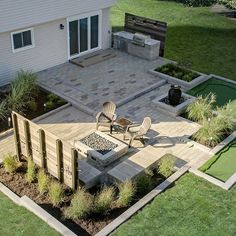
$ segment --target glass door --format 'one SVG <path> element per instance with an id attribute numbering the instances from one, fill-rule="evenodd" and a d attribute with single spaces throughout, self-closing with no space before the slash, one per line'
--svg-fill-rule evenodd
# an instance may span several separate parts
<path id="1" fill-rule="evenodd" d="M 93 51 L 100 48 L 100 28 L 99 15 L 93 15 L 91 16 L 82 18 L 71 21 L 69 21 L 69 42 L 70 58 Z"/>

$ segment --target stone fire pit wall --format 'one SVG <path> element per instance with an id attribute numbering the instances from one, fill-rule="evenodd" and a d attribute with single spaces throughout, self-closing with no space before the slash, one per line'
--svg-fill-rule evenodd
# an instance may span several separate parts
<path id="1" fill-rule="evenodd" d="M 96 166 L 101 167 L 105 167 L 127 153 L 128 151 L 128 145 L 106 134 L 99 131 L 90 131 L 92 132 L 86 134 L 78 140 L 75 141 L 74 144 L 75 147 L 82 156 L 86 159 L 90 161 Z"/>

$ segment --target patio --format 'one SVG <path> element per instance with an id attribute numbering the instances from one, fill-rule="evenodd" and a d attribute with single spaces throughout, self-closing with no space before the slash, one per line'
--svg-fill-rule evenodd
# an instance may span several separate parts
<path id="1" fill-rule="evenodd" d="M 169 61 L 163 58 L 153 61 L 149 61 L 135 57 L 119 51 L 115 51 L 116 57 L 92 66 L 92 67 L 83 68 L 69 63 L 64 64 L 38 73 L 38 83 L 43 87 L 55 93 L 71 102 L 72 106 L 63 109 L 37 122 L 37 124 L 72 145 L 76 139 L 85 133 L 91 132 L 96 129 L 95 114 L 102 109 L 102 104 L 106 101 L 112 100 L 118 104 L 117 113 L 119 117 L 125 117 L 135 122 L 141 123 L 145 116 L 151 117 L 152 121 L 152 126 L 147 138 L 148 140 L 144 147 L 140 141 L 135 141 L 132 148 L 129 149 L 128 153 L 106 167 L 102 168 L 93 165 L 86 159 L 79 161 L 80 180 L 90 187 L 94 185 L 103 179 L 110 179 L 123 182 L 127 179 L 131 179 L 135 178 L 145 170 L 151 167 L 163 156 L 168 152 L 179 158 L 185 165 L 187 162 L 190 167 L 196 164 L 200 165 L 208 159 L 210 155 L 208 149 L 200 149 L 194 146 L 188 138 L 199 129 L 199 125 L 178 117 L 173 117 L 162 111 L 157 109 L 156 105 L 152 101 L 156 98 L 168 92 L 170 85 L 164 80 L 149 74 L 148 70 L 158 65 L 163 65 Z M 0 140 L 1 145 L 1 152 L 2 154 L 12 151 L 13 137 L 10 136 L 8 139 Z M 112 136 L 117 139 L 127 143 L 127 141 L 123 141 L 121 133 L 114 132 Z M 109 130 L 102 127 L 101 131 L 109 135 Z M 126 100 L 128 96 L 132 98 Z"/>

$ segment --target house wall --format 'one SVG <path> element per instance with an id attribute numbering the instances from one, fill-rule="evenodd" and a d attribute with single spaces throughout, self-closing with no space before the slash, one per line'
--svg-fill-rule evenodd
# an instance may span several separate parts
<path id="1" fill-rule="evenodd" d="M 40 71 L 60 64 L 64 63 L 68 61 L 68 45 L 67 26 L 66 19 L 61 19 L 44 24 L 33 26 L 34 29 L 35 47 L 30 49 L 14 53 L 12 52 L 11 37 L 11 32 L 3 33 L 0 34 L 0 86 L 4 85 L 10 82 L 10 80 L 14 78 L 16 72 L 22 69 L 25 70 L 30 70 L 34 72 Z M 103 23 L 102 32 L 102 48 L 105 49 L 110 47 L 110 34 L 111 28 L 109 18 L 109 8 L 105 8 L 107 9 L 103 9 L 102 19 Z M 64 30 L 59 29 L 60 24 L 63 24 L 65 26 Z"/>

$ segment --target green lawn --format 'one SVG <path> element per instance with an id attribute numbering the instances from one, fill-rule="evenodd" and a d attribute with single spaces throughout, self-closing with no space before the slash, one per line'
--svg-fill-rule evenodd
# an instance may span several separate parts
<path id="1" fill-rule="evenodd" d="M 118 0 L 117 4 L 112 11 L 112 22 L 114 31 L 121 30 L 124 23 L 124 14 L 127 12 L 164 21 L 168 23 L 168 31 L 165 57 L 178 61 L 187 61 L 192 63 L 194 69 L 206 73 L 214 73 L 231 79 L 236 80 L 236 26 L 236 21 L 231 20 L 211 12 L 209 7 L 201 8 L 192 8 L 186 7 L 181 4 L 169 1 L 147 0 Z"/>
<path id="2" fill-rule="evenodd" d="M 233 187 L 231 190 L 227 191 L 221 189 L 192 174 L 187 174 L 177 181 L 175 186 L 163 193 L 141 211 L 114 232 L 114 235 L 119 236 L 127 235 L 128 236 L 134 235 L 135 236 L 143 235 L 152 236 L 199 236 L 232 236 L 236 235 L 236 187 Z"/>
<path id="3" fill-rule="evenodd" d="M 216 155 L 211 158 L 208 162 L 203 165 L 200 169 L 201 170 L 208 174 L 213 176 L 223 181 L 227 181 L 235 172 L 236 174 L 236 139 L 233 141 L 221 151 Z"/>
<path id="4" fill-rule="evenodd" d="M 19 235 L 26 236 L 52 236 L 61 235 L 55 231 L 40 219 L 37 217 L 32 213 L 28 211 L 24 208 L 16 205 L 4 195 L 0 192 L 0 235 L 3 236 L 21 236 Z"/>

